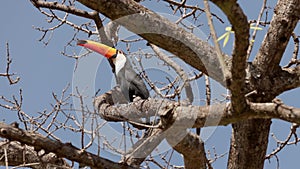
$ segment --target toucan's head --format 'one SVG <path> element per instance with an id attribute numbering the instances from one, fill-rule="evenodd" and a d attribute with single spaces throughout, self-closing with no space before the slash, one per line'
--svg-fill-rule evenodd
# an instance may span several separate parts
<path id="1" fill-rule="evenodd" d="M 116 73 L 118 73 L 120 69 L 121 69 L 124 67 L 126 60 L 126 58 L 123 52 L 122 51 L 97 42 L 89 40 L 78 40 L 77 43 L 77 45 L 82 46 L 86 48 L 90 49 L 104 56 L 110 60 L 114 65 L 116 69 Z"/>

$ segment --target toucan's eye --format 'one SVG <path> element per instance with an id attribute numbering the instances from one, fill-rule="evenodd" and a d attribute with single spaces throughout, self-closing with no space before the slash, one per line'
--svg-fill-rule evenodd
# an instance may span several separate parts
<path id="1" fill-rule="evenodd" d="M 123 52 L 119 50 L 118 49 L 118 54 L 123 54 Z"/>

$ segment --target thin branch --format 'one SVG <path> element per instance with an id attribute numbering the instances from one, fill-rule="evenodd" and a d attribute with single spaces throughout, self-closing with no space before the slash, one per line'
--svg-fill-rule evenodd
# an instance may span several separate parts
<path id="1" fill-rule="evenodd" d="M 219 159 L 223 157 L 227 154 L 229 153 L 225 152 L 225 153 L 218 155 L 215 148 L 216 147 L 213 147 L 213 151 L 214 153 L 213 157 L 210 156 L 212 156 L 210 151 L 208 149 L 208 153 L 207 153 L 209 157 L 210 157 L 209 162 L 210 165 Z"/>
<path id="2" fill-rule="evenodd" d="M 166 2 L 173 5 L 175 5 L 178 7 L 176 8 L 177 10 L 181 7 L 186 8 L 194 10 L 198 10 L 202 12 L 206 11 L 204 10 L 206 9 L 202 9 L 197 6 L 185 5 L 187 4 L 183 3 L 184 1 L 180 3 L 172 0 L 163 0 Z M 224 23 L 224 21 L 217 15 L 213 13 L 212 12 L 212 16 L 216 17 L 221 23 Z M 176 12 L 176 10 L 173 11 Z"/>
<path id="3" fill-rule="evenodd" d="M 195 15 L 195 13 L 197 10 L 198 9 L 193 9 L 192 11 L 186 14 L 185 14 L 181 17 L 174 23 L 178 24 L 179 23 L 184 19 L 192 15 Z"/>
<path id="4" fill-rule="evenodd" d="M 206 102 L 206 106 L 210 106 L 211 104 L 211 88 L 210 81 L 209 77 L 205 75 L 205 90 Z M 196 134 L 200 137 L 201 128 L 196 128 Z"/>
<path id="5" fill-rule="evenodd" d="M 65 18 L 61 18 L 57 15 L 51 10 L 51 14 L 47 13 L 46 11 L 40 10 L 41 13 L 48 17 L 52 19 L 55 19 L 60 22 L 56 25 L 50 28 L 45 29 L 41 28 L 34 28 L 45 33 L 47 33 L 49 31 L 53 31 L 58 28 L 65 24 L 66 24 L 74 28 L 75 29 L 82 31 L 89 34 L 89 35 L 96 34 L 98 33 L 94 32 L 93 32 L 86 28 L 82 28 L 89 24 L 89 22 L 84 24 L 79 25 L 81 26 L 74 24 L 74 23 L 67 20 L 69 13 L 66 13 L 64 17 Z M 42 37 L 40 40 L 43 39 Z M 45 38 L 45 35 L 44 36 Z"/>
<path id="6" fill-rule="evenodd" d="M 208 0 L 204 0 L 205 10 L 205 11 L 207 18 L 208 24 L 210 28 L 211 34 L 213 38 L 216 51 L 218 59 L 219 62 L 222 70 L 223 76 L 223 80 L 225 81 L 229 79 L 230 78 L 230 74 L 225 63 L 225 60 L 221 50 L 219 44 L 217 40 L 217 37 L 215 29 L 213 25 L 212 18 L 209 5 Z"/>
<path id="7" fill-rule="evenodd" d="M 141 76 L 143 77 L 150 87 L 159 97 L 169 99 L 174 99 L 177 95 L 178 97 L 178 93 L 176 92 L 169 94 L 169 91 L 173 88 L 175 87 L 175 83 L 178 82 L 178 78 L 174 78 L 176 79 L 165 86 L 161 88 L 158 88 L 150 79 L 146 73 L 146 72 L 142 63 L 142 59 L 137 59 L 138 61 L 138 63 L 141 69 Z M 167 91 L 165 94 L 161 91 L 164 91 L 167 90 Z M 150 55 L 146 54 L 147 55 L 149 56 Z M 180 90 L 179 90 L 177 91 L 182 91 Z"/>
<path id="8" fill-rule="evenodd" d="M 247 52 L 247 60 L 249 59 L 254 43 L 257 31 L 257 29 L 254 29 L 252 35 L 249 46 Z M 267 0 L 263 0 L 263 2 L 260 12 L 258 16 L 257 23 L 256 21 L 255 27 L 258 27 L 261 21 L 260 21 L 265 9 L 266 9 L 266 6 Z"/>
<path id="9" fill-rule="evenodd" d="M 284 68 L 288 68 L 295 64 L 296 64 L 297 67 L 300 63 L 300 60 L 297 59 L 299 50 L 299 39 L 297 35 L 293 32 L 292 35 L 292 37 L 294 41 L 294 49 L 292 57 L 289 63 L 285 66 L 284 67 Z"/>
<path id="10" fill-rule="evenodd" d="M 179 75 L 183 82 L 182 86 L 181 87 L 180 86 L 178 90 L 179 94 L 178 92 L 179 95 L 181 91 L 184 87 L 185 88 L 186 96 L 190 104 L 191 103 L 192 103 L 194 98 L 192 89 L 189 82 L 188 77 L 188 76 L 184 71 L 177 63 L 172 60 L 162 52 L 159 49 L 156 45 L 149 43 L 149 45 L 152 49 L 157 55 L 159 58 L 165 62 L 174 69 L 177 74 Z"/>
<path id="11" fill-rule="evenodd" d="M 62 4 L 61 4 L 57 2 L 49 2 L 42 0 L 30 0 L 33 5 L 37 8 L 42 8 L 53 9 L 63 11 L 67 13 L 74 14 L 74 15 L 90 19 L 94 19 L 94 12 L 89 12 L 75 8 L 74 6 L 69 6 Z"/>
<path id="12" fill-rule="evenodd" d="M 297 138 L 296 129 L 300 126 L 297 124 L 292 124 L 290 131 L 290 132 L 285 140 L 282 142 L 277 141 L 278 144 L 279 142 L 279 145 L 274 151 L 269 154 L 265 156 L 265 159 L 269 159 L 276 155 L 287 145 L 288 145 L 289 141 L 293 135 Z M 297 144 L 297 142 L 293 143 L 296 144 Z M 271 136 L 275 137 L 274 135 Z"/>
<path id="13" fill-rule="evenodd" d="M 265 27 L 270 24 L 270 22 L 268 21 L 259 21 L 259 23 L 257 20 L 249 20 L 248 22 L 250 23 L 248 24 L 257 23 L 257 21 L 259 24 L 260 25 Z"/>
<path id="14" fill-rule="evenodd" d="M 9 73 L 10 71 L 10 65 L 12 62 L 11 57 L 10 59 L 9 45 L 7 41 L 6 43 L 6 58 L 7 56 L 6 62 L 7 60 L 6 65 L 6 73 L 0 73 L 0 76 L 7 77 L 8 80 L 11 86 L 12 85 L 18 83 L 20 79 L 20 77 L 16 77 L 16 79 L 15 80 L 11 79 L 12 78 L 10 77 L 15 75 L 15 73 Z"/>

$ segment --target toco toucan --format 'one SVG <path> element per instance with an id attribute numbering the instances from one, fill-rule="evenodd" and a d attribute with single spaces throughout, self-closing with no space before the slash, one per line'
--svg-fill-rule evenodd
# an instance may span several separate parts
<path id="1" fill-rule="evenodd" d="M 112 69 L 116 76 L 116 80 L 118 85 L 119 85 L 124 96 L 128 102 L 132 102 L 134 98 L 138 96 L 142 98 L 143 99 L 147 99 L 149 96 L 149 92 L 146 87 L 142 79 L 133 69 L 130 63 L 130 62 L 122 51 L 94 41 L 88 40 L 78 40 L 77 45 L 90 49 L 106 57 L 109 61 L 111 63 Z"/>

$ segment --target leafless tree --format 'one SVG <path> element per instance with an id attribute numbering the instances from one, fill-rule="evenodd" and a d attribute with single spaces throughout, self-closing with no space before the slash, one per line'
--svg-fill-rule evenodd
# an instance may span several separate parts
<path id="1" fill-rule="evenodd" d="M 168 6 L 169 13 L 177 16 L 177 20 L 173 22 L 165 18 L 139 1 L 127 0 L 106 1 L 102 0 L 68 0 L 55 1 L 31 0 L 30 2 L 44 15 L 52 26 L 48 28 L 35 27 L 42 35 L 40 40 L 46 45 L 52 40 L 52 34 L 64 24 L 74 28 L 74 33 L 60 54 L 75 59 L 78 64 L 80 58 L 87 56 L 90 52 L 88 51 L 81 55 L 71 53 L 70 49 L 74 47 L 79 36 L 86 35 L 111 46 L 121 43 L 126 44 L 128 56 L 135 58 L 133 63 L 155 95 L 147 100 L 136 99 L 130 104 L 117 104 L 114 96 L 120 96 L 120 89 L 116 87 L 94 98 L 92 109 L 86 105 L 86 97 L 78 87 L 71 94 L 69 85 L 59 94 L 53 93 L 52 111 L 39 112 L 34 118 L 22 110 L 22 90 L 11 98 L 1 96 L 0 106 L 16 112 L 25 129 L 21 129 L 17 123 L 10 124 L 0 123 L 0 136 L 5 139 L 0 144 L 0 165 L 26 166 L 33 168 L 73 168 L 75 162 L 81 166 L 88 166 L 92 168 L 139 168 L 155 166 L 159 168 L 213 168 L 212 163 L 225 155 L 205 150 L 204 144 L 200 137 L 188 129 L 209 126 L 233 125 L 227 167 L 231 169 L 252 168 L 263 169 L 265 159 L 278 158 L 277 153 L 290 144 L 298 144 L 297 130 L 300 120 L 300 109 L 286 104 L 276 97 L 287 91 L 300 87 L 300 70 L 298 57 L 299 45 L 299 32 L 294 32 L 300 18 L 300 0 L 279 0 L 274 8 L 267 8 L 267 0 L 263 1 L 257 19 L 249 20 L 238 2 L 234 0 L 211 0 L 210 3 L 204 0 L 204 4 L 187 1 L 164 0 L 151 3 Z M 163 66 L 169 67 L 176 72 L 177 78 L 167 79 L 167 83 L 153 82 L 143 64 L 143 60 L 156 56 L 163 62 Z M 122 123 L 124 134 L 132 139 L 131 144 L 123 149 L 115 146 L 99 130 L 108 122 Z M 291 131 L 283 142 L 272 135 L 279 145 L 271 154 L 266 154 L 272 119 L 279 119 L 291 123 Z M 229 22 L 234 36 L 234 43 L 231 56 L 224 54 L 218 44 L 215 26 Z M 209 77 L 231 91 L 224 97 L 231 102 L 212 103 Z M 194 93 L 190 82 L 205 78 L 206 90 L 205 106 L 199 106 L 199 100 L 194 100 Z M 61 130 L 67 130 L 77 134 L 81 143 L 80 147 L 74 146 L 71 141 L 64 144 L 55 133 Z M 205 39 L 201 39 L 194 34 L 194 30 L 203 25 L 210 29 L 210 37 L 215 45 L 211 46 Z M 261 25 L 267 31 L 257 53 L 253 54 L 252 48 L 255 43 L 256 33 Z M 294 50 L 288 65 L 279 66 L 289 41 L 294 41 Z M 5 73 L 0 73 L 0 76 L 6 77 L 11 84 L 18 83 L 19 79 L 13 80 L 14 73 L 10 73 L 11 61 L 7 44 L 7 61 Z M 164 139 L 174 149 L 160 154 L 158 159 L 151 154 Z M 117 162 L 99 154 L 104 147 L 122 156 L 121 161 Z M 132 46 L 139 42 L 147 44 L 153 52 L 132 52 Z M 184 166 L 175 166 L 170 161 L 175 150 L 182 155 Z M 123 39 L 118 34 L 122 26 L 135 34 L 136 39 Z M 176 56 L 194 69 L 194 72 L 186 72 L 174 61 Z M 224 19 L 213 11 L 218 7 L 225 15 Z M 70 99 L 76 99 L 80 106 L 75 108 Z M 155 118 L 151 124 L 144 122 L 144 118 Z M 71 16 L 83 18 L 87 21 L 75 20 Z M 267 18 L 266 12 L 273 14 L 272 18 Z M 74 111 L 80 112 L 81 116 L 75 117 Z M 250 54 L 255 55 L 253 60 L 249 60 Z M 217 6 L 210 10 L 211 3 Z M 194 22 L 189 26 L 186 21 Z M 89 151 L 91 147 L 95 148 L 93 152 Z M 208 19 L 203 22 L 203 16 Z M 162 49 L 169 52 L 167 55 Z M 208 123 L 208 117 L 212 122 Z"/>

